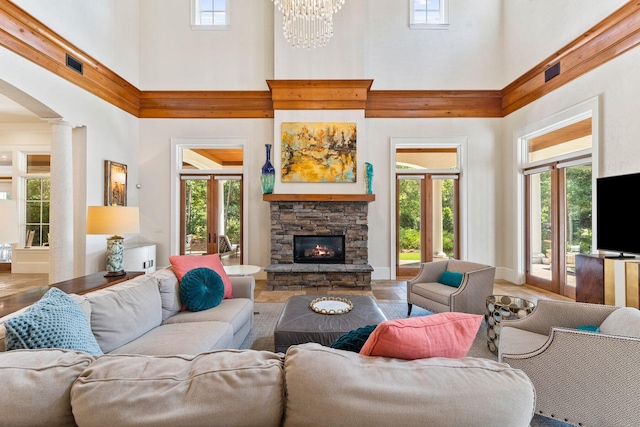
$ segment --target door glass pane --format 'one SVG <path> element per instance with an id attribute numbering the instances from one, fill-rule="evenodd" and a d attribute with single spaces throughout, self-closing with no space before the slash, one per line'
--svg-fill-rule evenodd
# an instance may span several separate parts
<path id="1" fill-rule="evenodd" d="M 240 250 L 241 237 L 240 233 L 241 211 L 241 180 L 237 179 L 227 179 L 229 180 L 217 179 L 219 197 L 218 214 L 219 218 L 218 225 L 218 232 L 219 238 L 218 249 L 223 265 L 236 265 L 241 263 Z"/>
<path id="2" fill-rule="evenodd" d="M 453 258 L 455 253 L 454 202 L 454 179 L 433 179 L 433 210 L 432 214 L 433 226 L 433 260 Z"/>
<path id="3" fill-rule="evenodd" d="M 565 169 L 566 195 L 566 210 L 565 226 L 566 232 L 566 258 L 565 285 L 575 288 L 575 256 L 580 253 L 585 254 L 591 253 L 592 243 L 592 169 L 591 164 L 570 167 Z"/>
<path id="4" fill-rule="evenodd" d="M 551 212 L 551 171 L 547 171 L 536 174 L 529 175 L 529 190 L 530 198 L 529 202 L 530 210 L 529 212 L 530 220 L 529 228 L 530 232 L 530 257 L 529 262 L 531 275 L 547 280 L 551 280 L 552 275 L 551 250 L 552 223 Z"/>
<path id="5" fill-rule="evenodd" d="M 398 238 L 399 244 L 398 264 L 399 268 L 419 268 L 421 263 L 421 251 L 422 245 L 421 234 L 421 214 L 422 210 L 421 201 L 421 179 L 411 178 L 399 179 L 399 210 L 398 214 L 399 228 L 399 234 Z"/>
<path id="6" fill-rule="evenodd" d="M 185 189 L 185 216 L 185 236 L 183 236 L 185 243 L 185 255 L 207 254 L 208 226 L 208 202 L 209 198 L 208 191 L 208 180 L 194 179 L 188 179 L 184 181 Z"/>

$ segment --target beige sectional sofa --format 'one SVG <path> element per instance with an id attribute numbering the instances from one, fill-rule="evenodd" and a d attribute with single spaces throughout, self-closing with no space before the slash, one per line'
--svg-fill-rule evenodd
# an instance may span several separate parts
<path id="1" fill-rule="evenodd" d="M 369 426 L 528 426 L 533 414 L 535 399 L 534 387 L 522 371 L 491 360 L 476 358 L 451 359 L 433 358 L 410 361 L 368 356 L 309 343 L 290 347 L 286 354 L 251 350 L 219 350 L 194 356 L 178 355 L 157 356 L 110 354 L 97 357 L 70 350 L 16 350 L 0 354 L 0 384 L 4 385 L 0 399 L 3 426 L 44 425 L 53 426 L 147 426 L 151 427 L 200 426 Z"/>
<path id="2" fill-rule="evenodd" d="M 116 285 L 82 295 L 73 295 L 89 321 L 93 333 L 102 351 L 113 354 L 167 355 L 179 353 L 193 355 L 216 349 L 239 348 L 251 329 L 253 322 L 253 299 L 255 280 L 252 276 L 242 277 L 230 277 L 233 288 L 233 299 L 224 299 L 217 307 L 198 312 L 181 311 L 178 280 L 170 267 L 147 275 L 143 275 Z M 5 351 L 3 320 L 19 314 L 22 310 L 0 319 L 0 350 Z"/>

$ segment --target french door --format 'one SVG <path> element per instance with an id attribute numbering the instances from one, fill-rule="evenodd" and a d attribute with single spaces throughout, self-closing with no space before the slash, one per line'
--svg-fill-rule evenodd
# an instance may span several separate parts
<path id="1" fill-rule="evenodd" d="M 242 264 L 242 251 L 240 245 L 242 241 L 242 175 L 218 175 L 214 174 L 192 175 L 182 174 L 181 179 L 181 189 L 180 193 L 181 205 L 180 254 L 195 255 L 220 253 L 224 265 Z M 229 248 L 229 243 L 233 249 Z"/>
<path id="2" fill-rule="evenodd" d="M 573 161 L 556 162 L 525 171 L 527 226 L 527 255 L 526 282 L 546 290 L 575 299 L 575 256 L 581 253 L 591 253 L 592 237 L 592 173 L 590 159 L 585 160 L 577 159 Z"/>
<path id="3" fill-rule="evenodd" d="M 396 235 L 396 276 L 407 277 L 417 275 L 421 263 L 440 259 L 459 258 L 458 208 L 459 190 L 457 174 L 448 175 L 416 174 L 396 174 L 396 222 L 397 226 Z"/>

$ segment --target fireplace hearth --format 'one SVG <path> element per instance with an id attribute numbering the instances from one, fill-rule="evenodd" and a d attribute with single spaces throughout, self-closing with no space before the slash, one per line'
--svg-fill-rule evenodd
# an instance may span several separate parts
<path id="1" fill-rule="evenodd" d="M 294 263 L 345 264 L 345 235 L 339 235 L 307 236 L 305 235 L 293 235 L 293 247 Z"/>

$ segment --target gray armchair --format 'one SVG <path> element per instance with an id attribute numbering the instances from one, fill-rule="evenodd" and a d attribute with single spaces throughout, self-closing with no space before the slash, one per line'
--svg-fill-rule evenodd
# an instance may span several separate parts
<path id="1" fill-rule="evenodd" d="M 413 304 L 435 313 L 452 311 L 476 314 L 484 314 L 486 305 L 486 297 L 492 294 L 495 276 L 495 268 L 487 265 L 453 259 L 423 263 L 417 276 L 407 282 L 407 290 L 408 316 L 410 315 Z M 458 288 L 441 284 L 437 281 L 445 270 L 464 274 L 461 284 Z"/>
<path id="2" fill-rule="evenodd" d="M 574 425 L 585 426 L 623 426 L 638 425 L 638 385 L 640 381 L 640 338 L 623 336 L 640 332 L 640 312 L 627 308 L 621 310 L 619 307 L 561 301 L 539 300 L 533 312 L 523 319 L 502 321 L 499 348 L 499 360 L 525 372 L 533 382 L 536 392 L 536 413 Z M 588 325 L 600 326 L 602 333 L 585 332 L 575 328 Z M 616 311 L 614 321 L 608 316 Z"/>

